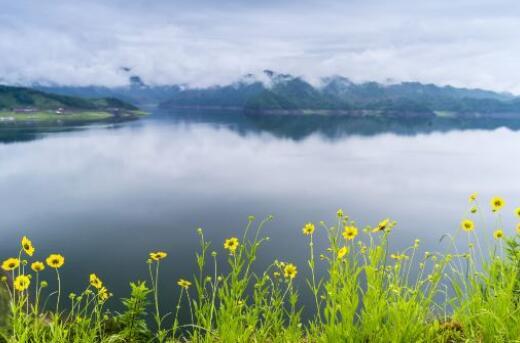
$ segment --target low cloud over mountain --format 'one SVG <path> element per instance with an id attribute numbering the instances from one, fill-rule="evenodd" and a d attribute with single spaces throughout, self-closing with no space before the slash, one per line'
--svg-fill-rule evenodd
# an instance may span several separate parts
<path id="1" fill-rule="evenodd" d="M 386 1 L 263 1 L 259 2 L 231 0 L 214 2 L 209 0 L 181 1 L 55 0 L 40 2 L 22 0 L 3 2 L 0 19 L 0 82 L 9 84 L 52 83 L 71 85 L 96 85 L 115 86 L 127 84 L 129 73 L 123 68 L 130 68 L 148 84 L 187 84 L 193 86 L 205 86 L 228 83 L 249 72 L 258 72 L 267 68 L 302 76 L 313 84 L 326 75 L 347 75 L 354 81 L 411 80 L 468 87 L 478 87 L 520 94 L 520 69 L 516 67 L 520 56 L 516 33 L 520 28 L 518 18 L 520 4 L 512 0 L 491 2 L 479 0 L 420 2 L 408 0 Z"/>

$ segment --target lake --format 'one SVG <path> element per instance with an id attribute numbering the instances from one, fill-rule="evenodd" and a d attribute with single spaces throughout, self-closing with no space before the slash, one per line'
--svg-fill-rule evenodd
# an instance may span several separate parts
<path id="1" fill-rule="evenodd" d="M 489 197 L 499 194 L 508 200 L 504 222 L 506 234 L 514 232 L 515 220 L 511 211 L 520 204 L 520 164 L 517 157 L 520 144 L 520 123 L 478 120 L 470 122 L 451 120 L 402 122 L 380 120 L 314 117 L 249 117 L 236 113 L 168 113 L 156 111 L 149 118 L 136 122 L 53 129 L 0 129 L 0 221 L 2 258 L 17 255 L 20 236 L 28 235 L 36 246 L 38 259 L 43 259 L 48 253 L 60 252 L 67 258 L 62 272 L 64 289 L 77 292 L 88 283 L 88 274 L 95 271 L 118 297 L 128 296 L 128 281 L 147 278 L 146 258 L 150 250 L 165 250 L 170 254 L 162 265 L 161 291 L 172 310 L 178 277 L 191 278 L 195 270 L 194 256 L 198 245 L 197 227 L 202 227 L 223 259 L 222 240 L 233 235 L 240 236 L 250 214 L 262 219 L 269 215 L 275 216 L 264 230 L 270 239 L 261 250 L 259 266 L 277 259 L 296 262 L 304 276 L 308 239 L 301 234 L 301 227 L 306 221 L 334 223 L 336 210 L 340 207 L 361 226 L 372 225 L 389 216 L 399 222 L 392 235 L 391 250 L 406 247 L 418 238 L 431 250 L 440 249 L 439 239 L 443 233 L 456 231 L 468 208 L 468 195 L 476 191 L 487 206 Z M 325 249 L 325 236 L 318 232 L 318 248 Z"/>

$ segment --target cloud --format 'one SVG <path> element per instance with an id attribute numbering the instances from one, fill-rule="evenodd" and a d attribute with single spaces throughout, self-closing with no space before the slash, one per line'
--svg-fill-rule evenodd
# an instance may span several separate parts
<path id="1" fill-rule="evenodd" d="M 515 67 L 520 55 L 516 34 L 520 28 L 518 19 L 519 5 L 513 1 L 442 1 L 423 3 L 401 0 L 389 2 L 377 1 L 288 1 L 244 2 L 228 0 L 219 2 L 201 0 L 189 2 L 167 1 L 76 1 L 54 0 L 40 2 L 22 1 L 4 3 L 0 21 L 0 80 L 10 83 L 50 82 L 79 85 L 99 84 L 111 86 L 125 84 L 128 76 L 120 67 L 129 67 L 149 84 L 186 83 L 196 87 L 229 82 L 246 73 L 259 71 L 267 68 L 301 75 L 312 81 L 324 75 L 341 74 L 356 80 L 414 80 L 471 87 L 478 87 L 520 93 L 520 69 Z"/>

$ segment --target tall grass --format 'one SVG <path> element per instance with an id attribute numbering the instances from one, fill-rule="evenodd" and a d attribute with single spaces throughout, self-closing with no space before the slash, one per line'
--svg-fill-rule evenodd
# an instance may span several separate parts
<path id="1" fill-rule="evenodd" d="M 469 208 L 456 232 L 443 235 L 444 251 L 424 252 L 418 239 L 400 252 L 389 249 L 389 239 L 397 224 L 389 219 L 381 220 L 377 225 L 361 228 L 339 209 L 334 225 L 306 223 L 301 230 L 308 240 L 308 265 L 296 266 L 293 262 L 275 260 L 262 271 L 256 264 L 259 252 L 268 239 L 261 231 L 271 218 L 258 222 L 251 216 L 241 237 L 231 237 L 216 247 L 206 240 L 202 229 L 196 230 L 200 240 L 200 251 L 195 255 L 197 268 L 192 278 L 177 281 L 180 291 L 176 306 L 167 313 L 161 313 L 161 263 L 168 258 L 166 251 L 151 252 L 147 261 L 149 280 L 130 282 L 130 296 L 122 299 L 123 311 L 114 313 L 107 310 L 107 302 L 116 300 L 96 274 L 89 275 L 84 289 L 76 294 L 61 294 L 60 270 L 68 266 L 60 254 L 50 255 L 44 263 L 35 259 L 35 249 L 28 237 L 23 237 L 19 253 L 3 262 L 4 275 L 0 292 L 0 340 L 6 342 L 325 342 L 510 342 L 520 341 L 520 234 L 520 223 L 516 229 L 517 233 L 506 234 L 502 221 L 504 200 L 495 196 L 490 203 L 491 209 L 479 207 L 476 195 L 471 195 Z M 473 219 L 488 213 L 493 217 L 495 223 L 489 232 Z M 314 246 L 317 235 L 326 235 L 329 244 L 323 252 Z M 303 303 L 312 304 L 311 318 L 302 319 Z M 294 282 L 303 276 L 302 269 L 308 276 L 304 287 Z M 226 264 L 219 264 L 218 254 L 226 254 Z M 51 278 L 58 288 L 49 289 Z M 476 232 L 486 241 L 480 243 Z M 520 208 L 514 214 L 520 218 Z"/>

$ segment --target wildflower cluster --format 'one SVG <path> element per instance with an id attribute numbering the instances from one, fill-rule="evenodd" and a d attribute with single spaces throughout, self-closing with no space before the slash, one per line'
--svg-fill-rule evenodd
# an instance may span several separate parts
<path id="1" fill-rule="evenodd" d="M 49 313 L 52 320 L 52 325 L 63 325 L 63 313 L 60 309 L 60 301 L 62 300 L 60 270 L 65 264 L 65 259 L 61 254 L 55 253 L 49 255 L 43 260 L 28 261 L 28 259 L 36 256 L 36 249 L 32 242 L 27 236 L 23 236 L 20 243 L 20 248 L 17 257 L 9 257 L 2 262 L 1 268 L 7 274 L 1 278 L 5 286 L 4 290 L 0 292 L 0 295 L 6 292 L 11 303 L 10 307 L 13 324 L 13 330 L 12 334 L 15 341 L 25 341 L 21 338 L 41 333 L 41 337 L 34 337 L 35 340 L 51 341 L 44 329 L 49 326 L 45 319 L 45 312 Z M 91 273 L 89 285 L 79 296 L 72 294 L 68 297 L 72 300 L 72 307 L 67 317 L 71 316 L 74 312 L 88 313 L 89 306 L 94 302 L 94 306 L 90 308 L 90 313 L 99 315 L 102 305 L 111 295 L 104 286 L 100 278 Z M 41 304 L 43 296 L 43 290 L 48 287 L 49 281 L 42 279 L 47 267 L 54 271 L 56 280 L 56 291 L 50 291 L 45 303 L 53 296 L 55 297 L 55 306 L 53 310 L 42 308 Z M 92 292 L 89 288 L 91 286 L 97 289 L 97 293 Z M 85 306 L 81 307 L 82 299 L 86 301 Z M 76 322 L 83 318 L 78 315 Z"/>
<path id="2" fill-rule="evenodd" d="M 29 240 L 27 236 L 23 236 L 21 240 L 21 246 L 18 257 L 12 257 L 5 259 L 2 263 L 1 268 L 6 272 L 10 272 L 13 283 L 13 288 L 19 292 L 23 292 L 27 290 L 31 283 L 32 275 L 25 270 L 25 265 L 29 262 L 25 259 L 21 259 L 26 256 L 31 258 L 36 250 L 31 240 Z M 52 254 L 47 257 L 46 262 L 49 267 L 57 269 L 63 266 L 64 262 L 64 258 L 58 254 Z M 40 261 L 35 261 L 30 264 L 32 270 L 36 273 L 42 272 L 45 268 L 45 264 Z M 19 297 L 25 301 L 23 296 Z M 12 295 L 14 298 L 14 292 Z"/>
<path id="3" fill-rule="evenodd" d="M 305 222 L 299 230 L 301 239 L 309 244 L 307 264 L 275 260 L 263 270 L 256 265 L 259 248 L 270 240 L 261 233 L 271 216 L 259 223 L 251 215 L 242 236 L 231 235 L 212 251 L 202 229 L 197 229 L 201 248 L 196 255 L 197 270 L 191 278 L 185 276 L 177 280 L 178 297 L 176 306 L 168 313 L 160 302 L 161 270 L 169 267 L 168 252 L 160 250 L 149 252 L 146 258 L 150 281 L 130 282 L 130 297 L 122 299 L 123 312 L 113 313 L 103 307 L 112 295 L 99 275 L 94 272 L 85 277 L 86 288 L 82 292 L 69 294 L 70 305 L 60 307 L 61 291 L 60 269 L 67 265 L 63 255 L 55 253 L 39 259 L 32 241 L 27 237 L 22 237 L 17 255 L 2 260 L 1 267 L 5 274 L 1 279 L 10 302 L 7 325 L 0 326 L 0 337 L 9 342 L 226 342 L 480 342 L 512 342 L 520 338 L 520 320 L 514 314 L 520 312 L 520 207 L 514 208 L 515 227 L 505 226 L 506 202 L 502 197 L 493 197 L 485 207 L 479 207 L 479 196 L 475 193 L 470 195 L 468 209 L 453 235 L 442 235 L 441 250 L 421 252 L 422 243 L 417 238 L 404 247 L 391 243 L 397 223 L 388 217 L 362 227 L 340 209 L 335 213 L 333 226 Z M 308 322 L 301 319 L 302 307 L 299 300 L 300 293 L 313 300 L 313 314 Z M 474 214 L 487 213 L 495 219 L 491 227 L 479 221 Z M 493 238 L 487 247 L 480 243 L 479 236 Z M 48 276 L 57 289 L 49 289 Z M 463 245 L 456 241 L 458 235 L 463 235 Z M 147 312 L 151 315 L 153 322 L 147 320 Z"/>

